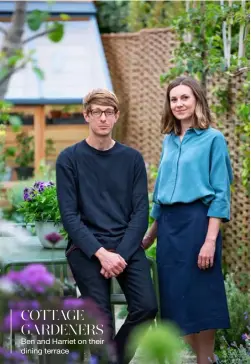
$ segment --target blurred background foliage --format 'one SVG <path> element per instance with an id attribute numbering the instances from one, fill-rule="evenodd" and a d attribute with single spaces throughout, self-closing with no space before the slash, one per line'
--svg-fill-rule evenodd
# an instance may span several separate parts
<path id="1" fill-rule="evenodd" d="M 119 0 L 115 1 L 95 1 L 98 11 L 98 18 L 99 28 L 101 33 L 134 32 L 141 30 L 141 29 L 166 27 L 171 26 L 174 18 L 185 12 L 186 4 L 184 1 L 147 1 L 143 0 L 137 1 L 130 1 Z"/>

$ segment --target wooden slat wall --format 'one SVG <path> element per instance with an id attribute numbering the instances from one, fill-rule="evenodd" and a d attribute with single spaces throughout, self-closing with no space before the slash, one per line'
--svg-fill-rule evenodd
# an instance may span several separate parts
<path id="1" fill-rule="evenodd" d="M 51 155 L 47 158 L 48 161 L 53 162 L 55 161 L 58 155 L 64 148 L 80 141 L 87 137 L 88 133 L 88 125 L 84 124 L 82 125 L 78 125 L 47 125 L 45 132 L 45 139 L 49 138 L 53 139 L 56 151 Z M 16 146 L 16 140 L 15 142 L 16 133 L 13 132 L 10 127 L 7 128 L 6 143 L 6 147 Z M 29 134 L 34 136 L 34 128 L 32 124 L 28 126 L 23 126 L 22 129 L 23 131 L 27 131 Z M 13 160 L 8 160 L 8 165 L 14 166 Z"/>

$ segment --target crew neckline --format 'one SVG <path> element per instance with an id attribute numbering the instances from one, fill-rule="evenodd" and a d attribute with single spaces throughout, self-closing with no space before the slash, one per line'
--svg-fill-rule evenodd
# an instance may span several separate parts
<path id="1" fill-rule="evenodd" d="M 118 143 L 119 142 L 115 141 L 114 145 L 110 148 L 106 150 L 100 150 L 93 147 L 87 143 L 86 139 L 84 139 L 83 142 L 86 147 L 93 152 L 100 155 L 106 155 L 111 153 L 117 148 L 118 144 Z"/>

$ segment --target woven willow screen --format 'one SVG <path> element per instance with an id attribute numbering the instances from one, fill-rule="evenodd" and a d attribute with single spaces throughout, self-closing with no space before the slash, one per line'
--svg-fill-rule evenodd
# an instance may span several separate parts
<path id="1" fill-rule="evenodd" d="M 154 30 L 143 30 L 137 33 L 103 35 L 102 39 L 114 89 L 121 103 L 121 116 L 116 131 L 116 138 L 121 141 L 139 150 L 148 164 L 158 165 L 163 137 L 160 133 L 160 118 L 164 103 L 166 86 L 160 87 L 160 75 L 168 70 L 171 65 L 172 54 L 177 44 L 175 34 L 169 29 L 156 29 Z M 242 286 L 247 286 L 249 273 L 249 199 L 241 182 L 241 161 L 240 146 L 241 142 L 235 132 L 236 122 L 236 116 L 234 112 L 234 104 L 221 119 L 220 127 L 226 138 L 229 146 L 235 181 L 232 196 L 232 221 L 224 226 L 224 243 L 223 256 L 229 270 L 235 272 L 238 283 Z M 212 92 L 216 85 L 226 82 L 218 77 L 208 82 L 208 100 L 211 105 L 218 101 Z M 238 90 L 242 87 L 243 74 L 231 80 L 231 92 L 233 96 L 238 94 Z M 238 100 L 237 96 L 232 99 Z"/>

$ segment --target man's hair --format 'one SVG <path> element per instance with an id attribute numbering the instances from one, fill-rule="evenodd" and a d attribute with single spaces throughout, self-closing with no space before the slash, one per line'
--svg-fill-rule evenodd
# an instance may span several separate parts
<path id="1" fill-rule="evenodd" d="M 196 101 L 196 105 L 194 114 L 193 127 L 200 129 L 207 129 L 212 123 L 212 119 L 209 108 L 208 103 L 203 90 L 199 83 L 194 79 L 190 77 L 178 77 L 169 84 L 167 89 L 165 102 L 164 109 L 161 121 L 161 133 L 166 134 L 173 132 L 177 135 L 181 135 L 181 124 L 179 120 L 175 118 L 171 110 L 170 101 L 170 91 L 174 88 L 180 85 L 185 85 L 189 87 L 192 91 L 195 97 Z"/>
<path id="2" fill-rule="evenodd" d="M 94 89 L 85 96 L 83 100 L 83 106 L 84 110 L 87 114 L 90 112 L 91 108 L 91 104 L 109 106 L 113 107 L 116 113 L 118 112 L 119 108 L 119 102 L 115 94 L 112 92 L 106 89 Z"/>

